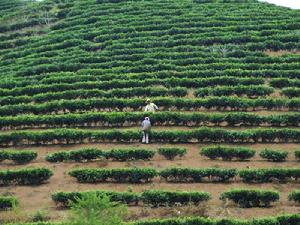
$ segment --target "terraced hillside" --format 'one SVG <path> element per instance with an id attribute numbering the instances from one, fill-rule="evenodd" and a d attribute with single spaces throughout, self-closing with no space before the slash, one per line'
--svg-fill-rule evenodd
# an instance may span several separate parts
<path id="1" fill-rule="evenodd" d="M 300 11 L 251 0 L 90 0 L 45 0 L 41 2 L 4 0 L 0 4 L 0 141 L 0 218 L 0 222 L 26 220 L 38 210 L 44 209 L 52 220 L 59 220 L 65 218 L 68 199 L 73 199 L 83 191 L 108 191 L 112 198 L 130 204 L 128 220 L 171 217 L 185 215 L 221 217 L 255 218 L 259 216 L 274 216 L 285 213 L 299 214 L 300 107 Z M 149 116 L 152 122 L 151 144 L 142 146 L 140 124 L 144 116 Z M 149 97 L 160 109 L 154 113 L 144 112 L 145 101 Z M 18 204 L 23 215 L 1 210 L 11 208 L 12 204 Z"/>

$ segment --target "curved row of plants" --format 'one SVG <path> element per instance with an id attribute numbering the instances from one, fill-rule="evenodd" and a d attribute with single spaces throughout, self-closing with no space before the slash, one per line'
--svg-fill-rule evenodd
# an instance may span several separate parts
<path id="1" fill-rule="evenodd" d="M 256 151 L 250 148 L 240 147 L 230 147 L 219 145 L 215 146 L 213 146 L 205 147 L 200 150 L 200 155 L 206 156 L 207 157 L 213 160 L 221 158 L 223 160 L 230 160 L 234 159 L 241 160 L 246 160 L 251 158 L 255 156 L 256 152 Z M 288 151 L 280 150 L 274 150 L 266 148 L 259 153 L 260 157 L 269 161 L 277 162 L 281 162 L 286 161 L 289 153 Z M 296 159 L 300 161 L 300 150 L 296 150 L 294 153 Z"/>
<path id="2" fill-rule="evenodd" d="M 282 182 L 292 182 L 297 181 L 300 177 L 300 169 L 283 169 L 279 168 L 263 169 L 243 169 L 239 170 L 235 169 L 205 168 L 198 169 L 188 168 L 168 168 L 160 171 L 150 168 L 120 168 L 108 169 L 86 168 L 81 169 L 70 170 L 69 175 L 75 178 L 78 182 L 83 183 L 113 182 L 122 183 L 144 183 L 151 182 L 156 176 L 167 182 L 179 182 L 183 183 L 198 182 L 228 182 L 238 178 L 247 183 L 265 183 L 274 181 L 274 180 Z"/>
<path id="3" fill-rule="evenodd" d="M 172 109 L 181 110 L 192 111 L 204 109 L 230 111 L 246 111 L 250 110 L 254 111 L 259 110 L 283 110 L 298 111 L 300 107 L 300 98 L 286 99 L 261 98 L 253 99 L 234 97 L 219 97 L 197 98 L 193 99 L 183 98 L 159 97 L 152 100 L 159 106 L 161 110 L 168 110 Z M 23 104 L 0 106 L 0 116 L 10 116 L 22 114 L 48 114 L 52 113 L 60 114 L 68 112 L 74 113 L 75 112 L 100 111 L 126 111 L 131 110 L 138 111 L 142 109 L 145 104 L 145 100 L 140 98 L 122 99 L 124 98 L 99 98 L 101 99 L 93 98 L 89 99 L 61 100 L 38 104 Z"/>
<path id="4" fill-rule="evenodd" d="M 281 114 L 261 115 L 252 113 L 240 112 L 217 113 L 213 112 L 211 113 L 193 112 L 189 113 L 177 112 L 170 112 L 165 111 L 156 113 L 144 112 L 99 112 L 73 113 L 58 115 L 30 115 L 4 116 L 0 117 L 0 128 L 7 130 L 15 129 L 38 128 L 86 127 L 124 127 L 139 126 L 143 117 L 149 116 L 153 126 L 186 126 L 190 127 L 199 126 L 226 126 L 230 127 L 237 126 L 261 126 L 284 127 L 290 126 L 297 127 L 300 125 L 300 113 L 289 113 Z"/>
<path id="5" fill-rule="evenodd" d="M 143 160 L 149 160 L 153 158 L 156 152 L 161 155 L 170 160 L 174 159 L 177 156 L 181 157 L 185 155 L 187 151 L 185 148 L 178 148 L 175 147 L 171 148 L 160 148 L 156 151 L 148 149 L 138 148 L 114 149 L 108 151 L 104 151 L 96 148 L 91 148 L 75 150 L 67 151 L 62 151 L 49 154 L 46 156 L 46 160 L 50 162 L 76 161 L 77 162 L 94 160 L 101 159 L 109 159 L 117 161 Z"/>
<path id="6" fill-rule="evenodd" d="M 284 88 L 281 90 L 281 94 L 286 96 L 290 98 L 299 97 L 300 97 L 300 88 L 291 87 L 289 88 Z"/>
<path id="7" fill-rule="evenodd" d="M 183 97 L 187 95 L 189 89 L 182 87 L 173 87 L 172 89 L 168 89 L 163 87 L 138 87 L 136 88 L 112 89 L 108 91 L 104 91 L 96 89 L 92 89 L 88 90 L 82 89 L 73 90 L 57 92 L 51 93 L 53 92 L 44 93 L 31 96 L 25 95 L 18 96 L 12 97 L 13 96 L 0 97 L 0 105 L 11 105 L 25 103 L 41 103 L 56 100 L 80 99 L 97 98 L 119 98 L 142 97 L 151 97 L 166 96 Z"/>
<path id="8" fill-rule="evenodd" d="M 149 160 L 153 158 L 156 153 L 164 157 L 169 160 L 172 160 L 176 157 L 183 157 L 188 151 L 184 148 L 168 147 L 158 148 L 158 151 L 147 149 L 137 148 L 114 149 L 107 151 L 102 150 L 95 148 L 85 148 L 76 150 L 66 151 L 61 151 L 53 153 L 46 155 L 46 160 L 53 163 L 57 162 L 72 161 L 80 162 L 85 161 L 109 159 L 116 161 L 144 160 Z M 251 158 L 255 156 L 256 151 L 250 148 L 240 147 L 230 147 L 218 145 L 219 146 L 213 146 L 205 147 L 200 150 L 200 154 L 209 158 L 213 160 L 220 158 L 224 160 L 230 160 L 234 159 L 241 160 L 246 160 Z M 279 162 L 285 161 L 287 159 L 288 153 L 287 151 L 282 151 L 269 149 L 265 149 L 260 152 L 260 156 L 265 159 L 270 161 Z M 294 154 L 295 154 L 296 159 L 300 160 L 300 150 L 296 150 Z M 26 153 L 20 152 L 20 156 Z M 4 155 L 7 152 L 3 152 Z M 1 157 L 1 151 L 0 154 Z"/>
<path id="9" fill-rule="evenodd" d="M 144 160 L 149 160 L 153 158 L 156 153 L 171 161 L 176 157 L 183 157 L 187 152 L 186 148 L 168 147 L 160 147 L 157 151 L 148 149 L 138 148 L 113 149 L 108 151 L 95 148 L 86 148 L 68 151 L 63 151 L 47 154 L 45 158 L 48 161 L 54 163 L 68 161 L 74 161 L 78 162 L 96 160 L 104 160 L 102 159 L 117 161 Z M 200 154 L 214 160 L 220 158 L 224 160 L 230 160 L 234 159 L 241 160 L 246 160 L 255 156 L 256 151 L 250 148 L 240 147 L 230 147 L 220 145 L 205 147 L 200 150 Z M 37 158 L 37 152 L 28 150 L 16 151 L 18 150 L 2 150 L 0 153 L 0 162 L 4 160 L 11 160 L 19 164 L 25 164 Z M 288 151 L 281 151 L 269 149 L 265 149 L 259 153 L 261 157 L 270 161 L 279 162 L 285 161 L 288 155 Z M 294 152 L 296 159 L 300 160 L 300 149 Z"/>
<path id="10" fill-rule="evenodd" d="M 189 143 L 247 143 L 296 143 L 300 142 L 300 131 L 295 129 L 288 129 L 284 128 L 280 129 L 260 129 L 238 130 L 232 130 L 208 128 L 198 128 L 200 129 L 195 129 L 176 131 L 171 130 L 163 131 L 151 131 L 151 142 Z M 142 137 L 142 133 L 138 130 L 110 130 L 100 131 L 73 129 L 53 129 L 55 130 L 35 131 L 19 131 L 8 133 L 0 133 L 0 146 L 7 147 L 7 146 L 28 145 L 42 145 L 65 144 L 92 143 L 107 142 L 125 142 L 130 143 L 139 142 Z"/>
<path id="11" fill-rule="evenodd" d="M 44 94 L 48 92 L 56 92 L 84 89 L 86 90 L 91 89 L 99 89 L 103 91 L 105 90 L 108 91 L 112 89 L 146 87 L 157 85 L 162 85 L 169 88 L 179 87 L 194 88 L 204 87 L 208 86 L 227 85 L 261 85 L 265 82 L 262 78 L 258 78 L 252 77 L 241 78 L 230 76 L 221 77 L 199 78 L 179 78 L 169 77 L 161 79 L 157 78 L 152 78 L 143 80 L 137 79 L 128 79 L 128 80 L 120 78 L 111 79 L 107 81 L 99 81 L 77 82 L 72 83 L 66 82 L 66 83 L 38 84 L 34 83 L 25 87 L 5 88 L 0 89 L 1 96 L 23 96 L 21 95 L 33 96 L 39 94 Z M 106 94 L 109 95 L 110 91 Z"/>
<path id="12" fill-rule="evenodd" d="M 122 80 L 139 80 L 141 81 L 149 79 L 158 79 L 160 80 L 172 77 L 176 79 L 181 79 L 185 78 L 194 79 L 200 84 L 198 80 L 199 78 L 206 79 L 210 78 L 215 79 L 219 77 L 227 81 L 226 77 L 231 78 L 231 77 L 239 79 L 242 78 L 261 78 L 254 84 L 258 85 L 264 83 L 263 80 L 267 77 L 273 77 L 273 78 L 270 82 L 271 86 L 281 88 L 281 83 L 287 85 L 286 87 L 294 85 L 292 84 L 298 80 L 289 78 L 299 78 L 300 74 L 298 70 L 243 70 L 235 69 L 213 70 L 212 69 L 206 70 L 190 70 L 165 71 L 167 70 L 139 73 L 122 74 Z M 18 90 L 27 86 L 35 86 L 37 82 L 48 87 L 49 85 L 60 84 L 77 83 L 107 81 L 115 80 L 120 82 L 120 72 L 110 71 L 105 70 L 105 72 L 101 69 L 82 69 L 76 72 L 57 72 L 38 75 L 33 74 L 29 77 L 16 77 L 0 82 L 0 87 L 3 89 L 9 89 L 18 88 Z M 168 56 L 171 57 L 179 53 L 178 52 Z M 250 59 L 261 58 L 257 56 Z M 249 83 L 240 82 L 244 85 Z M 237 83 L 227 83 L 233 85 Z M 198 55 L 203 53 L 198 52 Z M 206 83 L 203 83 L 204 88 Z M 103 89 L 106 86 L 102 86 Z M 275 77 L 281 77 L 279 78 L 274 78 Z"/>
<path id="13" fill-rule="evenodd" d="M 254 97 L 265 96 L 272 94 L 274 92 L 274 88 L 260 85 L 258 85 L 252 86 L 254 85 L 247 86 L 240 85 L 236 86 L 230 86 L 210 87 L 197 89 L 195 92 L 195 96 L 197 97 L 214 96 L 227 96 L 236 95 L 241 97 L 242 96 Z M 299 97 L 297 96 L 292 96 L 295 97 Z"/>
<path id="14" fill-rule="evenodd" d="M 124 192 L 102 191 L 96 191 L 97 194 L 101 195 L 105 194 L 109 196 L 112 201 L 120 202 L 131 205 L 137 205 L 142 203 L 144 205 L 150 205 L 154 207 L 165 206 L 173 206 L 178 204 L 182 205 L 193 204 L 197 205 L 202 202 L 207 201 L 211 199 L 210 193 L 204 192 L 200 192 L 170 191 L 152 190 L 148 190 L 141 193 L 131 192 Z M 79 198 L 86 192 L 57 192 L 52 194 L 52 198 L 55 203 L 68 208 L 70 201 L 74 202 Z"/>
<path id="15" fill-rule="evenodd" d="M 70 203 L 78 201 L 84 194 L 93 192 L 99 195 L 105 195 L 109 196 L 112 201 L 121 202 L 125 204 L 132 205 L 149 205 L 153 207 L 168 206 L 193 204 L 197 205 L 202 202 L 207 201 L 211 199 L 210 193 L 204 192 L 196 192 L 174 191 L 151 190 L 147 190 L 140 193 L 134 192 L 123 192 L 101 191 L 73 192 L 57 192 L 52 194 L 52 199 L 56 204 L 64 207 L 68 207 Z M 222 200 L 230 200 L 237 204 L 241 207 L 269 207 L 272 202 L 279 201 L 280 194 L 276 191 L 270 191 L 255 189 L 234 189 L 221 193 L 220 198 Z M 289 196 L 291 196 L 298 191 L 293 191 L 295 192 L 291 192 Z M 294 199 L 289 199 L 290 201 L 294 201 Z"/>

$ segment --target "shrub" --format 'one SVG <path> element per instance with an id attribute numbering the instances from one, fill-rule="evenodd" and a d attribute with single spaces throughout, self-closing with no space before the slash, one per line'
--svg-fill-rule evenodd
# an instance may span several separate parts
<path id="1" fill-rule="evenodd" d="M 51 163 L 58 162 L 62 162 L 69 159 L 69 155 L 68 152 L 62 151 L 63 152 L 58 152 L 46 155 L 45 159 L 49 162 L 53 162 Z"/>
<path id="2" fill-rule="evenodd" d="M 133 223 L 132 225 L 205 225 L 260 225 L 298 225 L 299 221 L 300 221 L 300 217 L 299 213 L 297 214 L 287 215 L 275 217 L 261 218 L 257 218 L 249 220 L 229 219 L 216 219 L 200 217 L 183 217 L 185 218 L 180 217 L 176 217 L 165 219 L 154 219 L 146 221 L 138 221 Z"/>
<path id="3" fill-rule="evenodd" d="M 168 168 L 170 169 L 165 169 L 160 172 L 160 176 L 166 180 L 168 182 L 202 182 L 204 178 L 208 179 L 210 181 L 226 182 L 236 176 L 237 172 L 235 169 L 230 169 L 208 168 L 200 169 L 182 168 Z"/>
<path id="4" fill-rule="evenodd" d="M 231 159 L 236 158 L 239 160 L 245 160 L 255 156 L 256 151 L 248 148 L 236 147 L 229 147 L 223 146 L 217 145 L 219 146 L 214 146 L 202 148 L 200 152 L 200 154 L 205 156 L 209 158 L 215 160 L 213 159 L 221 158 L 224 160 L 233 160 Z"/>
<path id="5" fill-rule="evenodd" d="M 189 192 L 167 191 L 151 190 L 147 190 L 149 191 L 144 191 L 141 196 L 142 200 L 145 204 L 150 205 L 155 207 L 162 206 L 173 206 L 177 204 L 186 205 L 190 203 L 198 205 L 200 202 L 207 201 L 211 198 L 210 194 L 206 192 Z"/>
<path id="6" fill-rule="evenodd" d="M 155 154 L 155 152 L 150 150 L 144 149 L 114 149 L 110 151 L 103 151 L 98 149 L 92 148 L 88 148 L 90 149 L 84 149 L 68 151 L 65 151 L 53 153 L 46 156 L 46 160 L 50 162 L 60 162 L 69 160 L 73 160 L 77 162 L 94 160 L 103 158 L 117 160 L 117 161 L 138 160 L 140 159 L 145 160 L 150 160 Z"/>
<path id="7" fill-rule="evenodd" d="M 176 156 L 183 157 L 187 152 L 188 151 L 184 148 L 159 148 L 158 151 L 159 154 L 163 156 L 167 159 L 169 160 L 173 160 Z"/>
<path id="8" fill-rule="evenodd" d="M 171 130 L 161 131 L 152 131 L 151 138 L 156 142 L 174 142 L 178 143 L 197 142 L 209 142 L 218 143 L 222 142 L 231 143 L 251 143 L 256 142 L 264 143 L 285 142 L 283 143 L 292 142 L 298 143 L 300 139 L 300 132 L 296 129 L 290 129 L 286 128 L 282 129 L 275 129 L 271 128 L 265 129 L 252 129 L 240 131 L 232 130 L 210 128 L 204 127 L 205 128 L 192 129 L 175 131 Z M 102 131 L 75 129 L 56 129 L 54 130 L 46 130 L 33 132 L 29 131 L 21 131 L 8 133 L 4 132 L 0 134 L 0 146 L 25 145 L 40 144 L 38 145 L 61 144 L 86 143 L 86 141 L 93 143 L 98 142 L 109 142 L 113 141 L 118 142 L 128 142 L 130 143 L 139 141 L 141 136 L 140 132 L 136 129 L 132 130 L 116 130 L 114 129 Z"/>
<path id="9" fill-rule="evenodd" d="M 271 203 L 279 200 L 279 193 L 275 191 L 254 190 L 248 189 L 234 189 L 229 191 L 221 193 L 220 199 L 223 200 L 227 199 L 231 200 L 237 204 L 241 207 L 247 207 L 245 208 L 256 207 L 269 207 Z"/>
<path id="10" fill-rule="evenodd" d="M 271 169 L 244 169 L 239 171 L 238 173 L 241 178 L 244 182 L 249 182 L 258 183 L 271 182 L 274 180 L 281 181 L 279 182 L 284 182 L 288 180 L 296 179 L 296 180 L 300 178 L 300 169 L 289 169 L 273 168 Z"/>
<path id="11" fill-rule="evenodd" d="M 149 160 L 154 157 L 155 153 L 154 151 L 145 149 L 112 149 L 112 150 L 105 153 L 106 158 L 108 159 L 112 159 L 118 161 L 140 160 Z"/>
<path id="12" fill-rule="evenodd" d="M 63 224 L 68 225 L 118 225 L 123 224 L 123 219 L 127 213 L 127 207 L 121 203 L 111 202 L 111 199 L 106 194 L 100 195 L 93 192 L 87 192 L 82 194 L 81 198 L 77 198 L 75 202 L 70 202 L 71 214 L 68 220 Z"/>
<path id="13" fill-rule="evenodd" d="M 44 182 L 50 178 L 53 174 L 52 171 L 46 168 L 25 168 L 27 169 L 11 170 L 0 170 L 0 185 L 18 184 L 21 185 L 35 185 L 40 184 Z"/>
<path id="14" fill-rule="evenodd" d="M 300 190 L 297 190 L 290 192 L 288 196 L 289 201 L 294 201 L 298 203 L 300 203 Z"/>
<path id="15" fill-rule="evenodd" d="M 5 210 L 13 208 L 18 205 L 18 201 L 16 197 L 10 196 L 0 196 L 0 210 Z"/>
<path id="16" fill-rule="evenodd" d="M 52 127 L 56 128 L 67 127 L 91 127 L 103 126 L 107 127 L 122 126 L 128 126 L 128 122 L 132 126 L 136 126 L 140 124 L 140 119 L 146 116 L 150 116 L 154 125 L 163 126 L 171 125 L 180 126 L 193 126 L 208 125 L 212 123 L 216 126 L 220 126 L 220 123 L 224 123 L 228 126 L 244 125 L 245 126 L 258 126 L 265 123 L 269 124 L 271 126 L 293 126 L 297 127 L 300 122 L 300 113 L 298 113 L 263 115 L 241 112 L 223 113 L 210 113 L 210 114 L 199 112 L 188 113 L 178 112 L 168 112 L 164 111 L 149 114 L 144 112 L 87 112 L 83 114 L 77 113 L 73 113 L 53 115 L 28 115 L 10 116 L 0 117 L 0 128 L 10 129 L 20 129 L 24 127 L 28 128 L 41 127 Z"/>
<path id="17" fill-rule="evenodd" d="M 269 149 L 263 149 L 265 150 L 261 151 L 259 155 L 263 158 L 267 159 L 269 161 L 280 162 L 285 161 L 288 155 L 288 152 L 284 151 L 276 151 Z"/>
<path id="18" fill-rule="evenodd" d="M 85 148 L 87 149 L 82 149 L 69 151 L 65 151 L 53 153 L 46 156 L 46 160 L 50 162 L 61 162 L 71 160 L 78 162 L 84 161 L 88 161 L 97 159 L 105 157 L 105 153 L 102 151 L 98 149 L 92 148 Z"/>
<path id="19" fill-rule="evenodd" d="M 5 160 L 11 160 L 15 162 L 16 163 L 20 164 L 24 164 L 29 162 L 37 158 L 37 153 L 33 151 L 25 150 L 27 151 L 23 150 L 18 151 L 16 150 L 4 150 L 0 151 L 0 161 Z"/>
<path id="20" fill-rule="evenodd" d="M 104 191 L 100 190 L 102 191 L 97 191 L 77 192 L 57 192 L 53 194 L 52 195 L 52 200 L 61 205 L 64 207 L 69 207 L 71 201 L 72 202 L 76 202 L 78 198 L 81 198 L 84 193 L 91 193 L 91 192 L 95 193 L 100 196 L 104 194 L 108 196 L 109 197 L 111 201 L 124 203 L 126 204 L 130 204 L 137 205 L 140 200 L 140 194 L 131 192 L 120 192 L 108 191 Z"/>
<path id="21" fill-rule="evenodd" d="M 143 169 L 135 168 L 125 168 L 123 169 L 78 169 L 70 171 L 69 174 L 70 175 L 74 177 L 79 181 L 77 182 L 86 183 L 92 183 L 109 181 L 116 182 L 126 182 L 133 183 L 150 182 L 152 178 L 154 178 L 157 174 L 156 170 L 148 168 L 141 168 Z"/>
<path id="22" fill-rule="evenodd" d="M 211 197 L 210 193 L 204 192 L 192 192 L 170 191 L 151 190 L 147 190 L 141 193 L 127 192 L 98 191 L 78 192 L 57 192 L 52 195 L 52 200 L 58 204 L 65 207 L 69 207 L 71 202 L 75 202 L 82 197 L 85 193 L 94 193 L 100 196 L 104 194 L 108 196 L 111 201 L 125 203 L 125 204 L 138 205 L 140 201 L 144 204 L 155 206 L 155 207 L 160 206 L 172 206 L 176 204 L 186 205 L 190 203 L 197 204 L 203 201 L 208 201 Z"/>

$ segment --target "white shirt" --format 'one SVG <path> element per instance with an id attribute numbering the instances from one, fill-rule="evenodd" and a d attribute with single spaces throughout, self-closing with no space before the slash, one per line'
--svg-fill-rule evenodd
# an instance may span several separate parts
<path id="1" fill-rule="evenodd" d="M 158 110 L 158 106 L 153 103 L 148 103 L 150 104 L 147 104 L 145 108 L 145 112 L 156 112 L 154 111 Z"/>

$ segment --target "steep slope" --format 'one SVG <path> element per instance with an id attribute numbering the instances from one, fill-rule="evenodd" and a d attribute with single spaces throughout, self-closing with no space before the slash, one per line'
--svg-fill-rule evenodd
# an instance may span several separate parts
<path id="1" fill-rule="evenodd" d="M 298 56 L 289 58 L 289 64 L 285 65 L 287 59 L 272 59 L 256 51 L 288 49 L 299 49 L 299 10 L 291 10 L 249 0 L 245 3 L 198 3 L 192 0 L 176 1 L 118 1 L 118 3 L 106 3 L 98 4 L 93 0 L 89 1 L 54 1 L 50 3 L 45 2 L 38 4 L 39 16 L 34 9 L 29 9 L 29 17 L 27 21 L 10 24 L 3 24 L 0 28 L 1 34 L 1 77 L 33 77 L 39 80 L 44 76 L 37 76 L 44 73 L 68 71 L 74 72 L 84 69 L 98 69 L 98 73 L 112 73 L 116 74 L 167 71 L 181 71 L 238 69 L 243 70 L 264 70 L 269 69 L 283 70 L 294 69 L 294 62 L 298 61 Z M 25 33 L 34 30 L 29 27 L 49 24 L 49 30 L 45 35 L 35 35 L 28 38 Z M 88 71 L 80 73 L 88 75 Z M 279 63 L 276 67 L 272 63 Z"/>

